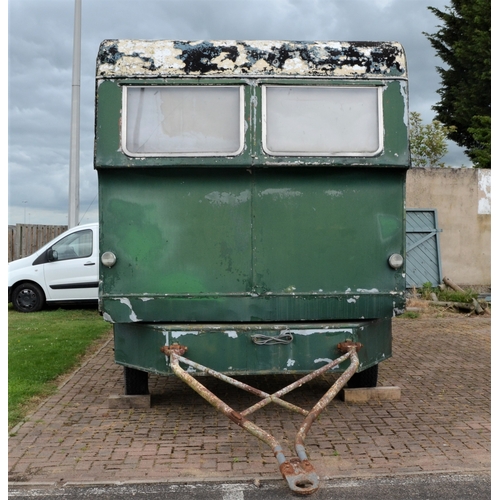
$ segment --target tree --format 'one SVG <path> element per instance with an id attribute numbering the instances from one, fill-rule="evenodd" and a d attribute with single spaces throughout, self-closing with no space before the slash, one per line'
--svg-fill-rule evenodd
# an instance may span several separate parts
<path id="1" fill-rule="evenodd" d="M 447 127 L 435 119 L 431 124 L 423 125 L 420 113 L 415 112 L 410 112 L 410 122 L 409 135 L 412 167 L 445 167 L 444 163 L 438 163 L 446 154 L 448 150 L 446 139 L 448 134 L 452 133 L 452 127 Z"/>
<path id="2" fill-rule="evenodd" d="M 451 127 L 448 137 L 464 148 L 466 153 L 476 166 L 491 168 L 490 132 L 491 128 L 491 0 L 450 0 L 451 6 L 445 8 L 444 12 L 432 7 L 428 7 L 443 23 L 435 34 L 424 33 L 446 66 L 437 68 L 441 81 L 441 87 L 438 91 L 441 100 L 432 108 L 436 111 L 436 118 L 446 126 Z"/>

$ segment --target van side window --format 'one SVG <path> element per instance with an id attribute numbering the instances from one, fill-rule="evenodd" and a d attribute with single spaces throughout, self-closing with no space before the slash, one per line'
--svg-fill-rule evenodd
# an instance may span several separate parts
<path id="1" fill-rule="evenodd" d="M 71 259 L 88 257 L 92 255 L 92 230 L 89 229 L 70 234 L 53 245 L 51 249 L 54 256 L 54 260 L 58 260 L 58 261 Z"/>

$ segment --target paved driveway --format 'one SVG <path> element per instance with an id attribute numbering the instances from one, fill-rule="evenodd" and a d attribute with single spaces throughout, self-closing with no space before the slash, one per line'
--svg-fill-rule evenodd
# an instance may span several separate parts
<path id="1" fill-rule="evenodd" d="M 99 482 L 234 480 L 272 479 L 280 477 L 276 460 L 268 447 L 218 413 L 195 393 L 176 378 L 149 377 L 153 406 L 148 409 L 108 409 L 108 396 L 122 393 L 122 368 L 113 363 L 112 341 L 109 337 L 94 356 L 69 377 L 55 395 L 44 401 L 25 423 L 18 427 L 9 439 L 9 480 L 16 482 L 65 484 Z M 439 472 L 489 471 L 490 464 L 490 317 L 456 315 L 450 317 L 394 320 L 394 357 L 380 365 L 380 385 L 401 386 L 401 400 L 353 404 L 335 399 L 313 425 L 307 436 L 306 449 L 320 479 Z M 255 414 L 253 420 L 282 442 L 287 458 L 293 458 L 292 445 L 302 417 L 270 404 Z M 236 409 L 246 408 L 255 400 L 249 395 L 215 380 L 207 380 L 209 387 Z M 328 380 L 323 379 L 294 391 L 289 399 L 309 409 L 328 388 Z M 279 377 L 249 378 L 248 382 L 269 392 L 286 385 Z"/>

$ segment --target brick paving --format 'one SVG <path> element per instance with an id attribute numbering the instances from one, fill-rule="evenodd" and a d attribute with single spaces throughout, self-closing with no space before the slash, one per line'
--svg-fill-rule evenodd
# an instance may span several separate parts
<path id="1" fill-rule="evenodd" d="M 66 380 L 57 393 L 42 403 L 23 424 L 13 430 L 9 439 L 9 480 L 13 482 L 42 483 L 144 481 L 279 478 L 278 466 L 270 448 L 228 420 L 176 378 L 150 376 L 152 407 L 147 409 L 108 409 L 108 396 L 123 393 L 122 368 L 114 364 L 111 339 L 107 339 L 98 352 Z M 344 476 L 386 475 L 444 471 L 488 471 L 490 467 L 490 317 L 456 315 L 442 318 L 398 319 L 394 321 L 394 357 L 380 365 L 379 385 L 401 387 L 400 401 L 377 401 L 354 405 L 335 399 L 312 426 L 306 438 L 306 449 L 317 472 L 323 479 Z M 275 436 L 282 444 L 288 459 L 294 457 L 293 442 L 302 417 L 270 404 L 253 415 L 252 420 Z M 244 409 L 256 400 L 252 396 L 216 380 L 204 378 L 206 385 L 235 409 Z M 325 378 L 294 391 L 287 399 L 309 409 L 324 394 L 332 380 Z M 246 377 L 247 382 L 269 392 L 276 390 L 291 382 L 289 377 Z"/>

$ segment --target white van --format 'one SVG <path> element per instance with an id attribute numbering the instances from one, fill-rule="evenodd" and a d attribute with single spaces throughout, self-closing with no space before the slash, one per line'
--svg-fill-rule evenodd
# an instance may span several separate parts
<path id="1" fill-rule="evenodd" d="M 41 310 L 46 304 L 82 302 L 97 302 L 98 298 L 99 272 L 98 258 L 99 254 L 99 232 L 97 223 L 76 226 L 57 237 L 30 256 L 8 263 L 8 301 L 12 303 L 15 310 L 22 312 L 33 312 Z"/>

